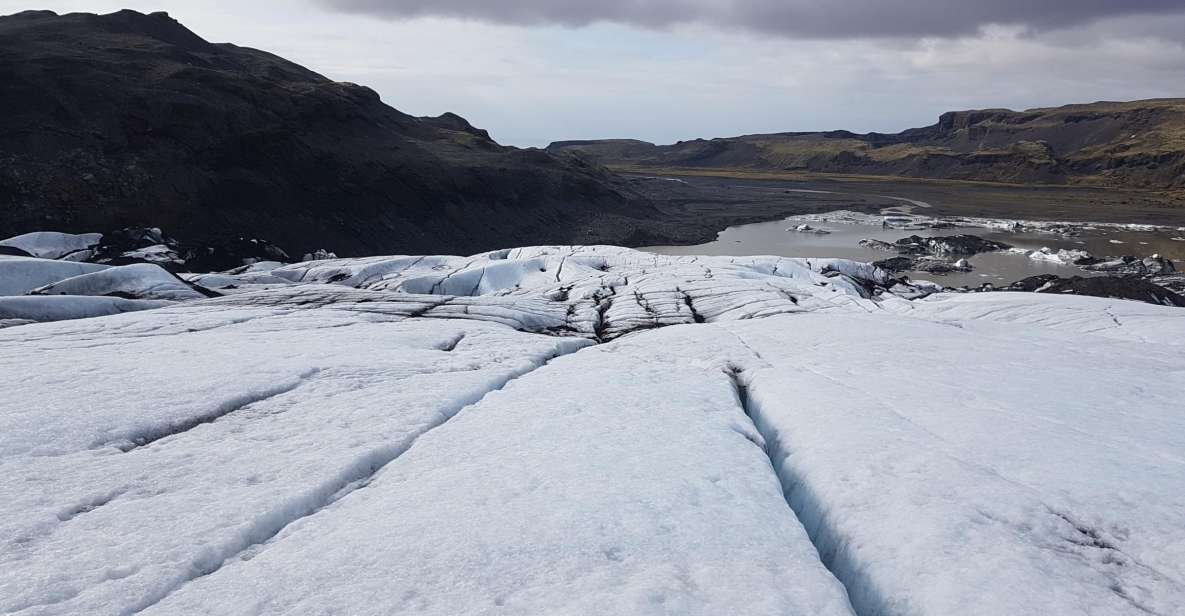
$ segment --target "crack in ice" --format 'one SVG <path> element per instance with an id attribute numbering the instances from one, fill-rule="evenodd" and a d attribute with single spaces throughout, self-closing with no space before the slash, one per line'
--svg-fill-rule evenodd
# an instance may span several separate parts
<path id="1" fill-rule="evenodd" d="M 114 446 L 126 453 L 148 446 L 160 440 L 183 433 L 203 425 L 211 423 L 254 404 L 292 392 L 318 373 L 321 369 L 315 368 L 301 373 L 295 380 L 257 392 L 253 392 L 239 396 L 221 404 L 213 410 L 164 427 L 149 428 L 121 442 L 99 444 L 95 448 Z"/>
<path id="2" fill-rule="evenodd" d="M 232 559 L 270 541 L 295 522 L 315 515 L 360 489 L 366 487 L 374 476 L 405 453 L 424 435 L 440 427 L 461 413 L 479 403 L 492 393 L 502 390 L 510 383 L 544 366 L 558 357 L 583 350 L 566 351 L 557 348 L 543 358 L 524 369 L 514 371 L 499 383 L 489 388 L 478 400 L 455 409 L 440 411 L 436 421 L 408 438 L 378 447 L 362 455 L 334 478 L 254 519 L 245 530 L 221 546 L 214 547 L 192 559 L 187 572 L 164 588 L 154 591 L 123 613 L 128 616 L 140 613 L 158 604 L 187 584 L 216 572 Z"/>

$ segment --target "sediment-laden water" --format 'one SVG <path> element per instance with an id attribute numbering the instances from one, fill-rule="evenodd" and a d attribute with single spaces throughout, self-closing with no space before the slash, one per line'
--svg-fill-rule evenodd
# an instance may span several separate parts
<path id="1" fill-rule="evenodd" d="M 1018 231 L 962 225 L 956 228 L 936 228 L 895 220 L 896 212 L 886 212 L 891 225 L 872 224 L 873 217 L 820 216 L 796 217 L 769 222 L 730 227 L 721 232 L 715 241 L 693 246 L 655 246 L 642 249 L 654 253 L 672 255 L 770 255 L 798 257 L 842 258 L 871 262 L 893 257 L 896 253 L 860 246 L 860 239 L 872 239 L 890 242 L 912 235 L 931 237 L 970 234 L 1008 244 L 1031 252 L 1043 248 L 1084 250 L 1097 257 L 1129 255 L 1145 257 L 1157 254 L 1176 261 L 1179 269 L 1185 259 L 1185 231 L 1167 229 L 1145 230 L 1083 223 L 1072 225 L 1070 235 L 1025 227 Z M 1033 259 L 1021 252 L 990 252 L 968 257 L 975 270 L 967 273 L 936 274 L 911 271 L 911 278 L 932 280 L 944 285 L 954 286 L 1008 283 L 1034 275 L 1088 276 L 1100 274 L 1085 271 L 1073 265 Z M 799 232 L 793 229 L 800 224 L 809 224 L 828 233 Z"/>

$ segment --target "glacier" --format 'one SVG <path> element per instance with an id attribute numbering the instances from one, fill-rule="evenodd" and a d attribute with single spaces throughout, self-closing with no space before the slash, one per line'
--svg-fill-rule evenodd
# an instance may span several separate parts
<path id="1" fill-rule="evenodd" d="M 541 246 L 460 256 L 400 256 L 254 264 L 224 273 L 172 275 L 152 264 L 111 267 L 0 256 L 0 273 L 14 273 L 0 308 L 0 398 L 0 614 L 846 614 L 1182 614 L 1185 596 L 1185 319 L 1177 308 L 1102 298 L 1022 293 L 948 294 L 931 285 L 902 283 L 870 265 L 834 259 L 671 257 L 606 246 Z"/>

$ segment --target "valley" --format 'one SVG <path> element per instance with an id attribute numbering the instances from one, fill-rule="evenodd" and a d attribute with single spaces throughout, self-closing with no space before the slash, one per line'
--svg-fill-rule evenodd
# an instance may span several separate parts
<path id="1" fill-rule="evenodd" d="M 266 51 L 207 40 L 164 12 L 69 13 L 33 9 L 0 18 L 0 614 L 15 616 L 527 615 L 752 616 L 1177 616 L 1185 598 L 1185 99 L 947 112 L 933 125 L 892 134 L 839 131 L 765 134 L 658 145 L 637 140 L 561 141 L 542 149 L 507 146 L 454 112 L 412 115 L 432 93 L 338 81 Z M 374 16 L 350 0 L 270 7 L 284 20 L 252 19 L 266 0 L 223 7 L 202 25 L 231 20 L 341 72 L 435 87 L 494 118 L 502 92 L 541 127 L 564 104 L 629 128 L 628 119 L 590 108 L 597 54 L 683 57 L 685 49 L 618 46 L 608 21 L 648 3 L 482 4 L 475 14 L 447 2 Z M 697 69 L 694 84 L 718 97 L 744 80 Z M 549 84 L 546 109 L 530 106 L 519 76 Z M 414 59 L 384 54 L 409 33 Z M 630 41 L 654 25 L 650 15 L 630 27 Z M 686 23 L 661 23 L 662 36 L 679 36 Z M 552 55 L 581 68 L 547 71 Z M 641 72 L 646 96 L 664 83 Z"/>

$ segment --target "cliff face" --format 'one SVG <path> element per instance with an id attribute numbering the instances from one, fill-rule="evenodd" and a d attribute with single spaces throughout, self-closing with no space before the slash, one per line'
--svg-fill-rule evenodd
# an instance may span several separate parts
<path id="1" fill-rule="evenodd" d="M 639 142 L 558 142 L 548 149 L 554 152 L 577 151 L 607 164 L 789 170 L 1034 183 L 1075 183 L 1163 189 L 1185 189 L 1185 99 L 1169 99 L 1118 103 L 1099 103 L 1024 111 L 986 110 L 943 113 L 937 124 L 896 134 L 857 134 L 845 131 L 814 133 L 786 133 L 682 142 L 667 147 Z"/>
<path id="2" fill-rule="evenodd" d="M 188 240 L 213 242 L 245 235 L 267 238 L 296 254 L 326 245 L 343 254 L 440 251 L 465 253 L 518 243 L 613 240 L 629 231 L 635 218 L 652 216 L 651 206 L 606 170 L 579 160 L 501 146 L 456 114 L 419 119 L 390 108 L 368 87 L 334 81 L 268 53 L 227 44 L 211 44 L 162 13 L 56 14 L 41 10 L 0 18 L 0 177 L 0 237 L 33 230 L 100 231 L 126 226 L 155 226 Z"/>

